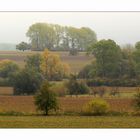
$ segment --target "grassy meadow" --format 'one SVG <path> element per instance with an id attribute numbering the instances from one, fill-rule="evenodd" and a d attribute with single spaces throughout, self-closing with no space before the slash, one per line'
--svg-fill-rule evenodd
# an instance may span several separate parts
<path id="1" fill-rule="evenodd" d="M 133 117 L 129 116 L 119 117 L 121 116 L 113 117 L 115 116 L 109 117 L 103 116 L 98 117 L 86 116 L 46 116 L 48 117 L 42 116 L 0 116 L 0 127 L 3 128 L 140 128 L 140 117 Z"/>

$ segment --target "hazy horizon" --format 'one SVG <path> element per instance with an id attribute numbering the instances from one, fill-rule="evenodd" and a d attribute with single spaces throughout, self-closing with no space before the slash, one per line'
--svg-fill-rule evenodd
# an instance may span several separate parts
<path id="1" fill-rule="evenodd" d="M 79 27 L 85 26 L 83 27 L 88 27 L 95 31 L 97 35 L 98 40 L 103 39 L 112 39 L 116 41 L 119 45 L 128 44 L 128 43 L 133 44 L 140 40 L 140 34 L 139 36 L 140 28 L 139 29 L 140 21 L 140 12 L 0 12 L 0 20 L 1 18 L 0 27 L 0 43 L 9 43 L 16 44 L 21 42 L 22 41 L 28 41 L 28 38 L 26 37 L 26 33 L 29 27 L 30 26 L 35 23 L 40 22 L 44 22 L 48 23 L 64 25 L 69 26 Z"/>

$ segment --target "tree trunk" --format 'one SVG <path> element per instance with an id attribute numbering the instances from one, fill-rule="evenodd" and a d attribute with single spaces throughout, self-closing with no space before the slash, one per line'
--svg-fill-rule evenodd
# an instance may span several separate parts
<path id="1" fill-rule="evenodd" d="M 48 114 L 48 110 L 46 110 L 45 113 L 46 117 Z"/>

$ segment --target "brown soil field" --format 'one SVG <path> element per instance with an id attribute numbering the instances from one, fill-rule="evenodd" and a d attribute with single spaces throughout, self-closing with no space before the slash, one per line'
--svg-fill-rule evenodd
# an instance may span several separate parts
<path id="1" fill-rule="evenodd" d="M 0 96 L 0 111 L 12 111 L 28 113 L 36 113 L 35 105 L 34 104 L 34 100 L 33 96 Z M 88 96 L 90 97 L 60 97 L 59 100 L 60 107 L 61 111 L 72 112 L 80 112 L 85 104 L 90 101 L 90 100 L 94 98 L 92 97 Z M 120 111 L 129 112 L 133 110 L 132 104 L 133 100 L 131 99 L 120 99 L 116 98 L 114 99 L 106 99 L 109 103 L 112 111 Z"/>
<path id="2" fill-rule="evenodd" d="M 13 95 L 13 87 L 0 87 L 0 95 Z"/>

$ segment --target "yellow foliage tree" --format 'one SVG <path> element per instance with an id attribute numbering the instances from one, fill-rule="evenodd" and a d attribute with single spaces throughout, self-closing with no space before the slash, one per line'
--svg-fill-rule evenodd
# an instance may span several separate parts
<path id="1" fill-rule="evenodd" d="M 46 49 L 45 49 L 42 55 L 42 60 L 41 69 L 45 77 L 49 80 L 60 80 L 65 77 L 69 75 L 70 72 L 70 68 L 68 64 L 62 62 L 59 56 L 59 55 L 52 53 Z"/>
<path id="2" fill-rule="evenodd" d="M 0 63 L 0 77 L 6 78 L 11 74 L 16 72 L 19 68 L 17 64 L 13 61 L 6 59 L 5 60 L 1 60 Z"/>

